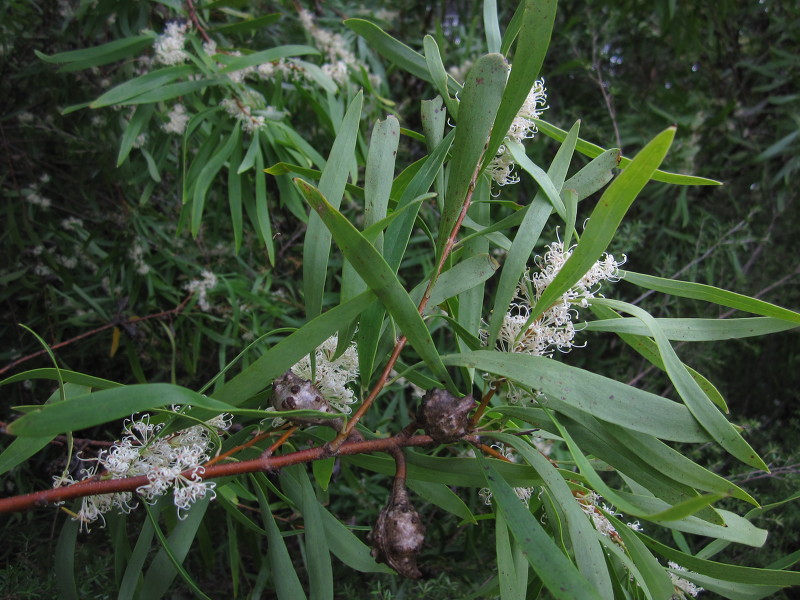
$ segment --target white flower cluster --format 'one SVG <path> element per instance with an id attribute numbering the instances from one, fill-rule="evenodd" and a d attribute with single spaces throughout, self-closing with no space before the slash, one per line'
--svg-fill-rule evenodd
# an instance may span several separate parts
<path id="1" fill-rule="evenodd" d="M 221 104 L 229 115 L 235 118 L 241 122 L 243 130 L 249 133 L 253 133 L 264 127 L 266 123 L 266 118 L 262 115 L 254 115 L 250 107 L 238 100 L 229 98 L 223 100 Z M 275 110 L 271 107 L 267 107 L 267 110 Z"/>
<path id="2" fill-rule="evenodd" d="M 565 251 L 562 242 L 555 242 L 549 245 L 544 257 L 536 257 L 535 263 L 540 271 L 536 273 L 526 272 L 517 290 L 517 294 L 504 318 L 497 340 L 497 347 L 500 351 L 551 357 L 556 349 L 562 352 L 569 352 L 574 345 L 576 331 L 573 321 L 579 315 L 576 307 L 586 307 L 599 290 L 602 281 L 617 281 L 617 268 L 626 261 L 616 261 L 612 255 L 604 254 L 579 281 L 537 319 L 529 323 L 531 308 L 537 302 L 571 255 L 574 247 Z M 509 402 L 518 403 L 530 399 L 530 394 L 509 382 L 507 396 Z M 481 329 L 480 334 L 483 343 L 487 342 L 488 332 Z"/>
<path id="3" fill-rule="evenodd" d="M 340 35 L 319 27 L 315 22 L 312 13 L 306 9 L 300 9 L 299 16 L 301 23 L 308 33 L 313 37 L 318 48 L 324 52 L 328 61 L 321 66 L 322 71 L 331 77 L 337 84 L 342 85 L 348 80 L 350 67 L 357 69 L 364 69 L 368 72 L 367 66 L 359 63 L 355 55 L 348 49 L 345 39 Z"/>
<path id="4" fill-rule="evenodd" d="M 701 592 L 705 590 L 704 589 L 687 580 L 682 578 L 674 573 L 670 571 L 669 575 L 676 591 L 672 598 L 682 600 L 688 596 L 695 597 Z M 668 567 L 673 570 L 681 572 L 689 572 L 685 568 L 671 561 L 668 563 Z"/>
<path id="5" fill-rule="evenodd" d="M 189 57 L 188 53 L 183 49 L 186 41 L 185 37 L 188 27 L 188 23 L 182 23 L 175 21 L 167 23 L 165 33 L 157 37 L 154 44 L 155 56 L 155 61 L 165 65 L 175 65 L 185 62 Z"/>
<path id="6" fill-rule="evenodd" d="M 592 490 L 587 494 L 582 496 L 578 496 L 577 500 L 582 510 L 591 520 L 596 530 L 607 537 L 618 543 L 621 543 L 621 539 L 612 523 L 598 507 L 601 497 Z M 603 504 L 602 509 L 615 516 L 621 516 L 621 514 L 615 512 L 613 508 Z"/>
<path id="7" fill-rule="evenodd" d="M 533 138 L 538 130 L 532 119 L 539 118 L 543 111 L 547 109 L 546 103 L 547 99 L 543 78 L 535 82 L 522 106 L 507 132 L 506 139 L 521 143 L 525 139 Z M 515 164 L 511 155 L 505 145 L 501 145 L 487 168 L 487 172 L 498 185 L 502 186 L 517 183 L 519 178 L 514 172 Z"/>
<path id="8" fill-rule="evenodd" d="M 129 249 L 128 256 L 133 262 L 136 272 L 140 275 L 147 275 L 151 269 L 150 265 L 145 262 L 144 257 L 147 252 L 147 246 L 139 241 L 137 239 Z"/>
<path id="9" fill-rule="evenodd" d="M 182 135 L 191 116 L 186 111 L 184 105 L 180 103 L 176 103 L 170 111 L 166 115 L 169 120 L 168 122 L 163 124 L 162 127 L 165 132 L 178 135 Z"/>
<path id="10" fill-rule="evenodd" d="M 82 470 L 83 480 L 96 478 L 107 479 L 119 479 L 144 475 L 150 483 L 137 488 L 137 493 L 151 503 L 172 489 L 174 503 L 178 511 L 179 518 L 183 518 L 194 502 L 209 493 L 215 498 L 215 482 L 206 482 L 201 478 L 204 471 L 203 463 L 209 460 L 208 453 L 212 446 L 209 431 L 225 431 L 230 427 L 232 416 L 225 414 L 220 415 L 202 425 L 196 425 L 167 436 L 158 436 L 163 425 L 150 423 L 149 415 L 145 414 L 138 420 L 125 420 L 122 440 L 114 443 L 109 450 L 101 453 L 90 468 Z M 131 491 L 83 497 L 81 508 L 73 518 L 81 522 L 81 528 L 89 529 L 89 525 L 99 519 L 105 523 L 103 514 L 115 507 L 124 512 L 129 512 L 134 506 Z M 70 476 L 55 476 L 54 487 L 76 483 Z"/>
<path id="11" fill-rule="evenodd" d="M 338 342 L 338 334 L 334 334 L 322 343 L 315 351 L 315 371 L 313 379 L 310 357 L 306 355 L 297 363 L 291 369 L 294 374 L 301 378 L 312 382 L 334 408 L 348 415 L 352 410 L 350 406 L 356 401 L 354 393 L 348 386 L 358 378 L 358 356 L 355 342 L 351 344 L 337 359 L 333 360 Z"/>
<path id="12" fill-rule="evenodd" d="M 212 308 L 208 300 L 208 290 L 214 288 L 217 284 L 218 280 L 215 274 L 207 269 L 201 270 L 201 279 L 192 280 L 184 286 L 186 290 L 197 295 L 198 305 L 203 312 L 210 312 Z"/>
<path id="13" fill-rule="evenodd" d="M 40 178 L 40 182 L 35 182 L 26 187 L 21 190 L 21 193 L 26 202 L 32 205 L 45 209 L 49 209 L 52 204 L 51 200 L 41 194 L 41 185 L 49 183 L 50 179 L 50 175 L 44 174 Z"/>

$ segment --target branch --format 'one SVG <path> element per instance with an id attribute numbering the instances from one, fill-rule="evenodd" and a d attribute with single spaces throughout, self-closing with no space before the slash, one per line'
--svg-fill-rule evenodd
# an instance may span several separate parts
<path id="1" fill-rule="evenodd" d="M 69 345 L 75 342 L 92 336 L 115 327 L 123 327 L 148 320 L 161 318 L 177 315 L 181 313 L 192 296 L 190 293 L 179 305 L 174 308 L 142 317 L 135 317 L 124 321 L 119 319 L 115 319 L 109 323 L 59 343 L 54 344 L 50 346 L 50 350 L 56 350 Z M 20 358 L 1 368 L 0 369 L 0 377 L 15 367 L 27 361 L 47 353 L 46 348 Z"/>
<path id="2" fill-rule="evenodd" d="M 110 493 L 133 492 L 151 482 L 143 475 L 135 477 L 102 480 L 98 479 L 87 479 L 72 485 L 6 498 L 0 499 L 0 513 L 17 512 L 61 502 L 75 498 Z M 290 465 L 310 462 L 328 457 L 329 453 L 324 445 L 275 457 L 263 455 L 256 459 L 208 466 L 203 473 L 197 473 L 201 479 L 205 480 L 257 472 L 271 472 Z M 351 455 L 378 452 L 392 452 L 402 447 L 427 447 L 435 444 L 432 438 L 426 435 L 414 436 L 397 435 L 393 437 L 373 440 L 347 442 L 338 449 L 338 455 Z M 478 444 L 478 436 L 465 436 L 464 440 Z M 193 467 L 184 474 L 190 476 L 198 469 Z"/>

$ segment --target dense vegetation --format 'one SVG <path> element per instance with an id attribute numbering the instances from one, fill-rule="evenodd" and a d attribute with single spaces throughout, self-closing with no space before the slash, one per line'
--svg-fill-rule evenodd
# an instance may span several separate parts
<path id="1" fill-rule="evenodd" d="M 679 511 L 674 518 L 701 518 L 719 529 L 713 507 L 745 516 L 770 533 L 766 545 L 732 543 L 644 522 L 646 535 L 687 555 L 738 565 L 785 569 L 795 563 L 796 495 L 800 354 L 789 308 L 800 306 L 795 236 L 799 224 L 792 182 L 800 167 L 798 71 L 800 11 L 784 2 L 721 2 L 685 10 L 666 0 L 655 4 L 624 1 L 599 7 L 564 1 L 555 14 L 552 37 L 541 71 L 527 64 L 527 89 L 544 74 L 548 109 L 533 114 L 573 135 L 560 135 L 545 124 L 523 150 L 554 182 L 593 167 L 582 140 L 614 148 L 648 168 L 723 181 L 724 186 L 648 183 L 606 246 L 627 270 L 732 290 L 770 303 L 705 303 L 693 287 L 687 297 L 652 293 L 626 282 L 603 284 L 603 296 L 631 303 L 660 318 L 766 315 L 772 335 L 691 343 L 671 335 L 681 360 L 711 380 L 771 474 L 719 445 L 665 437 L 688 458 L 739 486 L 732 494 L 676 487 L 671 497 L 644 467 L 639 481 L 596 443 L 582 437 L 579 415 L 542 399 L 556 393 L 526 384 L 558 418 L 501 406 L 517 400 L 512 356 L 493 372 L 498 397 L 489 392 L 488 359 L 463 359 L 504 323 L 490 319 L 503 294 L 517 294 L 515 316 L 531 314 L 546 291 L 516 289 L 522 270 L 502 280 L 488 252 L 505 265 L 530 242 L 532 278 L 556 239 L 581 240 L 573 254 L 591 266 L 589 243 L 605 234 L 584 223 L 600 193 L 579 204 L 564 191 L 549 197 L 542 179 L 518 163 L 519 184 L 500 186 L 481 175 L 468 193 L 476 197 L 461 236 L 552 201 L 555 213 L 529 241 L 512 224 L 458 246 L 441 275 L 453 293 L 436 297 L 445 313 L 430 313 L 421 331 L 390 294 L 366 309 L 300 331 L 305 341 L 286 343 L 292 330 L 353 304 L 373 282 L 375 260 L 357 261 L 365 240 L 386 259 L 408 291 L 432 278 L 452 225 L 463 140 L 444 136 L 468 110 L 471 97 L 464 80 L 472 64 L 490 78 L 499 67 L 478 57 L 499 48 L 523 64 L 508 35 L 516 6 L 499 6 L 500 29 L 492 36 L 492 16 L 466 3 L 402 4 L 394 13 L 339 4 L 310 13 L 269 2 L 6 3 L 0 24 L 2 51 L 3 246 L 0 368 L 5 378 L 0 420 L 12 422 L 16 406 L 81 398 L 109 383 L 176 384 L 175 390 L 199 390 L 240 409 L 228 434 L 204 433 L 210 454 L 247 444 L 252 432 L 281 426 L 251 412 L 277 406 L 268 384 L 336 331 L 339 338 L 307 365 L 309 377 L 347 357 L 349 340 L 356 342 L 361 379 L 348 381 L 331 404 L 341 409 L 370 394 L 400 332 L 411 340 L 394 369 L 407 379 L 392 379 L 360 424 L 367 439 L 396 435 L 415 418 L 419 389 L 441 388 L 451 375 L 458 392 L 489 396 L 483 452 L 507 454 L 525 465 L 491 466 L 517 486 L 491 487 L 466 470 L 464 484 L 436 485 L 415 471 L 432 458 L 467 460 L 467 443 L 411 452 L 409 488 L 427 529 L 419 581 L 402 579 L 364 555 L 366 536 L 392 488 L 393 461 L 385 455 L 318 460 L 308 472 L 295 464 L 275 474 L 219 480 L 217 499 L 182 521 L 163 496 L 147 512 L 105 513 L 106 528 L 78 534 L 79 522 L 52 508 L 12 514 L 2 525 L 3 597 L 51 597 L 59 579 L 66 598 L 190 593 L 193 585 L 211 597 L 291 597 L 294 589 L 278 583 L 280 539 L 311 597 L 325 597 L 325 560 L 309 546 L 323 543 L 348 566 L 336 562 L 335 597 L 530 597 L 558 595 L 516 537 L 518 523 L 541 519 L 568 558 L 554 572 L 587 574 L 599 555 L 603 570 L 591 583 L 620 597 L 646 597 L 628 578 L 626 552 L 648 594 L 671 587 L 670 578 L 627 527 L 620 540 L 591 534 L 582 557 L 573 512 L 599 529 L 616 517 L 584 503 L 564 504 L 565 481 L 581 499 L 604 493 L 586 473 L 610 464 L 624 475 L 603 476 L 609 488 L 636 492 L 642 484 Z M 4 497 L 49 489 L 55 476 L 74 478 L 120 434 L 123 413 L 79 427 L 0 440 Z M 674 400 L 692 396 L 674 370 L 669 376 L 601 326 L 578 334 L 587 347 L 547 360 L 608 377 Z M 762 597 L 795 580 L 751 580 L 738 571 L 708 571 L 699 562 L 697 583 L 731 598 Z M 173 435 L 214 414 L 171 412 L 169 402 L 147 404 L 153 420 Z M 278 454 L 328 442 L 336 433 L 316 419 L 287 441 Z M 328 513 L 353 530 L 343 535 L 313 533 Z M 430 60 L 420 62 L 375 33 L 380 26 Z M 322 207 L 315 188 L 292 182 L 297 175 L 318 188 L 336 210 L 309 218 L 309 206 Z M 278 430 L 236 456 L 254 460 L 286 430 Z M 550 302 L 569 292 L 574 305 L 598 290 L 576 290 L 577 273 Z M 446 161 L 444 171 L 416 184 L 423 160 Z M 595 317 L 609 319 L 623 305 L 597 298 Z M 164 534 L 187 569 L 179 574 L 162 548 Z M 252 382 L 265 357 L 287 365 Z M 371 237 L 364 231 L 401 207 L 405 211 Z M 419 105 L 437 95 L 447 96 L 448 125 L 434 104 Z M 633 495 L 622 495 L 625 514 L 646 514 Z M 550 473 L 535 461 L 546 454 L 563 469 Z M 650 354 L 668 362 L 671 352 L 650 342 Z M 437 350 L 426 355 L 418 341 L 428 336 Z M 435 48 L 452 76 L 436 70 Z M 447 377 L 436 371 L 440 352 L 449 368 Z M 11 443 L 35 441 L 27 455 Z M 739 518 L 737 536 L 754 535 Z M 563 443 L 567 430 L 576 436 L 576 447 Z M 317 242 L 333 232 L 332 250 Z M 512 487 L 527 503 L 506 498 Z M 234 403 L 236 384 L 248 390 Z M 105 44 L 100 52 L 69 54 Z M 765 508 L 747 507 L 750 494 Z M 147 88 L 124 88 L 134 78 Z M 311 511 L 308 492 L 322 508 Z"/>

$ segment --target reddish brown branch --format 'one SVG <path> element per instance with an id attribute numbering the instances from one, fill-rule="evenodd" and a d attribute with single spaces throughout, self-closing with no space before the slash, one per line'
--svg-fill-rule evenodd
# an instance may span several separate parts
<path id="1" fill-rule="evenodd" d="M 195 8 L 193 0 L 187 0 L 187 6 L 189 18 L 193 25 L 196 30 L 198 31 L 205 42 L 209 43 L 212 41 L 203 27 L 200 22 Z"/>
<path id="2" fill-rule="evenodd" d="M 17 512 L 85 496 L 123 492 L 133 492 L 150 483 L 146 475 L 128 478 L 104 480 L 85 480 L 72 485 L 23 495 L 0 499 L 0 513 Z M 315 447 L 276 457 L 263 456 L 253 460 L 214 465 L 207 467 L 202 475 L 202 479 L 212 479 L 255 472 L 269 472 L 291 465 L 309 462 L 327 457 L 329 453 L 325 447 Z M 410 437 L 400 436 L 374 440 L 347 442 L 339 448 L 338 455 L 349 455 L 379 452 L 389 452 L 402 447 L 423 447 L 433 445 L 434 441 L 429 436 L 422 435 Z M 477 443 L 476 436 L 470 436 L 467 440 Z"/>
<path id="3" fill-rule="evenodd" d="M 54 344 L 50 346 L 50 350 L 56 350 L 115 327 L 122 327 L 149 320 L 162 318 L 171 316 L 175 316 L 182 312 L 192 295 L 191 293 L 177 306 L 171 309 L 152 314 L 142 317 L 136 317 L 126 320 L 116 319 L 109 323 L 59 343 Z M 0 369 L 0 376 L 17 366 L 29 360 L 46 354 L 47 350 L 43 349 L 20 358 L 1 368 Z"/>

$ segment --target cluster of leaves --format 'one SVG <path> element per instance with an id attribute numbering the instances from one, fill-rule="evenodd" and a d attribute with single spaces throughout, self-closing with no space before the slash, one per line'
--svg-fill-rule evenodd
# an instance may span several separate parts
<path id="1" fill-rule="evenodd" d="M 670 342 L 737 339 L 797 327 L 800 315 L 766 302 L 703 285 L 628 272 L 623 276 L 635 286 L 762 316 L 737 320 L 657 319 L 632 303 L 596 298 L 586 330 L 612 332 L 670 379 L 677 402 L 550 358 L 492 350 L 539 235 L 558 226 L 578 245 L 530 311 L 532 322 L 574 286 L 612 243 L 631 204 L 650 179 L 681 185 L 714 183 L 658 170 L 674 138 L 672 128 L 658 135 L 632 159 L 582 140 L 578 122 L 566 132 L 541 121 L 539 130 L 561 143 L 545 171 L 520 148 L 509 145 L 518 166 L 539 189 L 525 205 L 492 198 L 491 182 L 484 172 L 539 74 L 555 19 L 555 2 L 523 1 L 502 34 L 494 2 L 484 4 L 487 55 L 476 58 L 463 86 L 446 72 L 437 40 L 426 36 L 417 53 L 369 20 L 351 19 L 344 24 L 395 66 L 430 84 L 439 96 L 422 104 L 422 132 L 403 130 L 395 117 L 376 122 L 368 146 L 360 135 L 364 104 L 373 106 L 366 69 L 353 74 L 369 93 L 317 94 L 315 123 L 302 131 L 307 139 L 334 140 L 325 159 L 299 134 L 263 115 L 272 135 L 242 131 L 216 106 L 226 99 L 267 95 L 263 89 L 226 76 L 298 50 L 210 57 L 192 36 L 192 66 L 167 67 L 126 80 L 93 102 L 137 106 L 125 125 L 118 163 L 131 169 L 130 185 L 149 206 L 160 182 L 172 180 L 179 193 L 175 230 L 162 237 L 165 247 L 184 231 L 216 237 L 228 234 L 242 264 L 257 254 L 246 241 L 242 215 L 249 214 L 255 241 L 272 262 L 278 256 L 271 236 L 281 205 L 302 222 L 305 202 L 313 209 L 304 232 L 302 275 L 306 322 L 290 335 L 265 342 L 262 356 L 226 381 L 232 361 L 220 351 L 221 373 L 199 393 L 173 384 L 120 385 L 75 371 L 44 369 L 18 374 L 4 383 L 57 379 L 60 385 L 45 408 L 33 407 L 8 430 L 19 437 L 0 456 L 4 471 L 19 464 L 60 434 L 97 428 L 139 411 L 191 403 L 195 419 L 224 410 L 235 415 L 240 429 L 221 443 L 220 451 L 236 450 L 239 461 L 257 458 L 272 442 L 247 443 L 271 413 L 263 410 L 271 382 L 337 332 L 342 350 L 354 339 L 359 355 L 361 398 L 376 384 L 383 394 L 359 425 L 368 439 L 400 432 L 415 411 L 413 398 L 397 384 L 384 387 L 380 373 L 401 333 L 410 345 L 395 367 L 420 388 L 494 396 L 489 382 L 509 381 L 537 395 L 537 405 L 511 406 L 500 392 L 480 423 L 482 438 L 513 448 L 520 465 L 473 455 L 461 444 L 408 452 L 408 485 L 415 494 L 480 533 L 454 532 L 482 557 L 496 550 L 496 572 L 474 596 L 593 598 L 667 598 L 678 590 L 661 559 L 689 568 L 678 576 L 729 598 L 760 598 L 800 581 L 789 568 L 792 556 L 764 571 L 710 560 L 729 543 L 762 546 L 767 533 L 736 513 L 713 506 L 724 498 L 757 505 L 750 494 L 665 444 L 709 445 L 755 469 L 765 465 L 724 415 L 725 401 L 711 383 L 679 360 Z M 147 507 L 147 520 L 118 516 L 109 521 L 118 585 L 124 597 L 162 597 L 178 576 L 199 595 L 204 595 L 184 562 L 196 539 L 204 564 L 220 563 L 209 540 L 212 532 L 226 537 L 232 596 L 240 595 L 240 577 L 246 577 L 249 596 L 270 588 L 280 598 L 304 598 L 303 578 L 312 597 L 334 597 L 331 555 L 364 574 L 385 572 L 347 522 L 366 529 L 386 496 L 384 478 L 395 470 L 392 458 L 355 455 L 314 461 L 311 475 L 297 463 L 275 474 L 253 473 L 219 481 L 217 503 L 200 500 L 181 522 L 163 501 Z M 180 94 L 194 114 L 180 146 L 162 142 L 132 149 L 148 120 Z M 144 33 L 76 54 L 58 54 L 47 59 L 79 68 L 107 64 L 138 52 L 155 38 Z M 66 520 L 55 552 L 65 591 L 75 594 L 71 562 L 79 525 Z M 281 456 L 331 438 L 327 429 L 302 429 L 281 447 Z M 423 140 L 430 152 L 406 167 L 397 162 L 398 147 Z M 598 493 L 627 515 L 646 522 L 646 533 L 629 529 L 615 511 L 594 503 Z M 557 443 L 551 462 L 537 449 L 531 428 Z M 188 2 L 186 16 L 209 33 L 208 15 Z M 674 531 L 678 550 L 649 535 L 659 525 Z M 489 488 L 494 508 L 479 515 L 477 489 Z M 161 411 L 166 430 L 179 428 L 187 416 Z M 82 248 L 102 249 L 100 235 L 81 237 Z M 685 540 L 690 536 L 714 539 L 693 552 Z M 610 183 L 592 211 L 580 204 Z M 288 86 L 278 85 L 269 105 L 292 111 L 278 101 Z M 294 84 L 295 101 L 308 103 L 313 94 Z M 276 188 L 270 201 L 262 167 L 267 166 Z M 538 489 L 525 505 L 513 488 Z M 267 23 L 244 17 L 237 33 Z M 367 492 L 368 503 L 345 499 L 351 491 Z M 462 222 L 471 233 L 449 247 Z M 211 185 L 222 168 L 227 170 L 226 186 Z M 494 519 L 495 542 L 479 520 Z M 493 249 L 506 256 L 497 277 Z M 240 290 L 229 286 L 232 307 L 241 302 Z M 222 199 L 230 213 L 230 228 L 217 207 Z M 175 282 L 179 271 L 164 269 L 163 282 Z M 436 310 L 416 310 L 423 295 Z M 180 302 L 173 284 L 166 283 L 174 306 Z M 228 328 L 222 341 L 245 337 Z M 42 206 L 29 202 L 28 222 Z M 291 531 L 282 532 L 277 520 L 288 519 Z M 359 185 L 359 165 L 365 166 L 364 185 Z M 330 257 L 332 240 L 342 254 Z M 26 281 L 27 270 L 9 281 Z M 68 241 L 52 238 L 53 249 Z"/>

